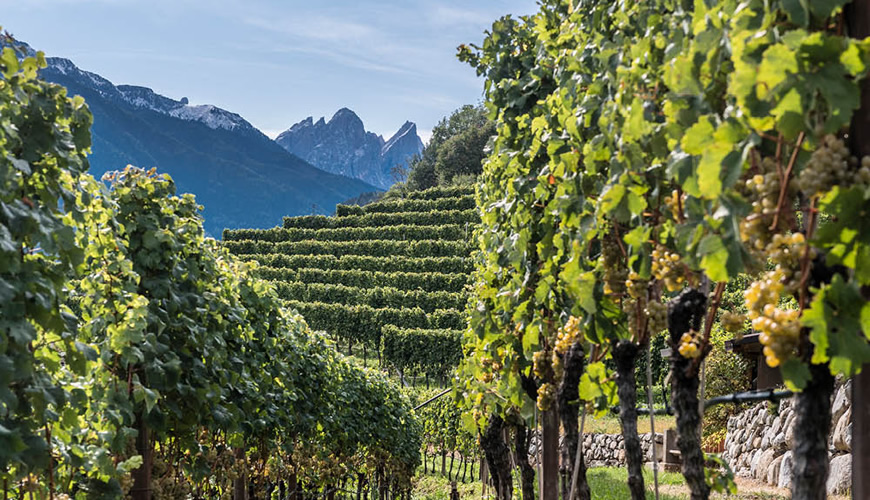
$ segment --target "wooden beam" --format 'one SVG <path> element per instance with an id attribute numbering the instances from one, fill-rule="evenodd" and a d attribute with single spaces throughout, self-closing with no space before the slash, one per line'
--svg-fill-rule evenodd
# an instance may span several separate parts
<path id="1" fill-rule="evenodd" d="M 870 365 L 864 365 L 862 372 L 852 379 L 852 497 L 858 499 L 870 498 L 870 478 L 867 473 L 870 469 Z M 870 155 L 870 78 L 864 78 L 861 84 L 860 107 L 853 116 L 850 128 L 849 144 L 852 153 L 859 158 Z M 850 38 L 861 39 L 870 36 L 870 0 L 854 0 L 847 8 L 846 13 Z"/>
<path id="2" fill-rule="evenodd" d="M 559 441 L 560 427 L 557 410 L 554 407 L 542 413 L 542 449 L 543 453 L 542 462 L 541 500 L 558 500 L 559 494 Z"/>

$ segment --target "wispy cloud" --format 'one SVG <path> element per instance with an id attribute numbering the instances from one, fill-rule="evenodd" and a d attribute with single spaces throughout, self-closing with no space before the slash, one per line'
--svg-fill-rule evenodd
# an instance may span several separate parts
<path id="1" fill-rule="evenodd" d="M 436 109 L 449 109 L 451 110 L 464 104 L 454 98 L 446 95 L 435 92 L 427 92 L 421 89 L 416 89 L 415 93 L 409 93 L 396 96 L 396 100 L 408 104 L 420 107 L 426 107 Z"/>
<path id="2" fill-rule="evenodd" d="M 491 12 L 483 10 L 464 7 L 454 7 L 443 5 L 434 5 L 429 8 L 429 12 L 426 18 L 432 23 L 439 26 L 447 26 L 456 27 L 460 25 L 486 26 L 491 24 L 494 19 Z"/>
<path id="3" fill-rule="evenodd" d="M 287 36 L 308 41 L 339 42 L 349 42 L 369 39 L 380 35 L 374 26 L 340 19 L 321 16 L 308 16 L 302 17 L 270 19 L 250 16 L 244 19 L 244 23 L 250 26 L 267 30 Z"/>
<path id="4" fill-rule="evenodd" d="M 296 46 L 277 46 L 272 48 L 272 51 L 278 53 L 295 53 L 312 55 L 327 59 L 346 67 L 356 68 L 362 70 L 398 74 L 414 74 L 410 69 L 388 64 L 356 54 L 334 49 L 324 48 L 317 48 L 309 46 L 298 45 Z"/>

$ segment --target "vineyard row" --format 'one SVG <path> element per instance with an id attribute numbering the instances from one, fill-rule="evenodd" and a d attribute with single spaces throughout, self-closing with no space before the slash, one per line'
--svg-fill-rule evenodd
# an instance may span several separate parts
<path id="1" fill-rule="evenodd" d="M 430 329 L 462 329 L 465 325 L 464 314 L 455 310 L 438 310 L 428 313 L 419 308 L 376 308 L 366 305 L 350 305 L 288 300 L 285 305 L 300 312 L 313 329 L 326 331 L 330 334 L 356 342 L 367 342 L 380 346 L 382 327 L 388 325 L 405 328 Z"/>
<path id="2" fill-rule="evenodd" d="M 415 200 L 393 199 L 372 203 L 364 206 L 339 204 L 336 208 L 336 214 L 339 218 L 350 215 L 356 215 L 380 213 L 419 212 L 423 212 L 437 210 L 465 210 L 475 208 L 475 201 L 473 196 L 463 196 L 461 197 L 456 197 L 427 200 Z"/>
<path id="3" fill-rule="evenodd" d="M 382 329 L 383 349 L 384 360 L 402 372 L 411 371 L 421 372 L 436 375 L 441 375 L 457 366 L 462 357 L 462 331 L 454 329 L 434 329 L 402 328 L 392 325 L 384 325 Z"/>
<path id="4" fill-rule="evenodd" d="M 253 260 L 264 266 L 279 268 L 299 269 L 304 268 L 317 268 L 323 270 L 350 270 L 388 272 L 441 273 L 448 274 L 459 273 L 470 274 L 473 268 L 473 261 L 466 257 L 411 257 L 395 256 L 379 257 L 352 255 L 341 256 L 327 255 L 293 255 L 271 254 L 251 254 L 244 256 L 249 260 Z"/>
<path id="5" fill-rule="evenodd" d="M 240 241 L 228 241 L 223 244 L 233 253 L 238 255 L 251 254 L 281 254 L 290 255 L 327 254 L 339 256 L 349 255 L 386 256 L 428 257 L 465 256 L 469 255 L 471 250 L 471 243 L 464 241 L 419 240 L 413 241 L 378 240 L 354 241 L 349 242 L 341 241 L 311 241 L 274 243 L 265 241 L 242 240 Z"/>
<path id="6" fill-rule="evenodd" d="M 312 229 L 294 228 L 248 229 L 225 230 L 223 234 L 224 241 L 234 241 L 253 240 L 277 243 L 282 242 L 299 242 L 308 240 L 321 241 L 352 241 L 375 240 L 402 240 L 413 241 L 435 239 L 451 241 L 463 240 L 468 238 L 471 229 L 459 224 L 444 224 L 442 225 L 399 225 L 379 227 L 355 227 Z"/>
<path id="7" fill-rule="evenodd" d="M 283 218 L 283 228 L 316 229 L 354 227 L 380 227 L 396 225 L 435 225 L 477 223 L 481 219 L 476 209 L 456 210 L 450 209 L 446 210 L 419 211 L 386 213 L 375 213 L 338 217 L 318 215 L 287 217 Z"/>
<path id="8" fill-rule="evenodd" d="M 350 270 L 323 270 L 314 268 L 292 269 L 278 269 L 262 267 L 256 270 L 256 275 L 260 278 L 276 282 L 290 282 L 340 284 L 347 286 L 363 288 L 376 287 L 391 287 L 403 290 L 412 290 L 417 289 L 430 292 L 438 291 L 459 292 L 463 290 L 469 279 L 468 274 L 418 273 L 394 272 L 373 272 Z"/>
<path id="9" fill-rule="evenodd" d="M 357 287 L 340 284 L 309 283 L 297 282 L 279 282 L 274 283 L 278 294 L 282 299 L 303 301 L 307 302 L 340 303 L 351 305 L 366 305 L 376 308 L 408 308 L 419 307 L 425 311 L 430 312 L 440 309 L 462 309 L 467 299 L 466 294 L 442 291 L 402 290 L 392 287 Z"/>
<path id="10" fill-rule="evenodd" d="M 470 196 L 474 194 L 474 190 L 472 186 L 454 186 L 452 187 L 435 187 L 418 191 L 412 191 L 406 194 L 406 199 L 411 199 L 426 200 L 455 197 Z"/>

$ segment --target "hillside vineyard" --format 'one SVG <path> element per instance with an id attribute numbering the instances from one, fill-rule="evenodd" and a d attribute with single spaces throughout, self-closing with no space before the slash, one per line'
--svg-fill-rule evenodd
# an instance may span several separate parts
<path id="1" fill-rule="evenodd" d="M 254 272 L 258 277 L 272 282 L 285 304 L 301 313 L 313 329 L 324 331 L 350 352 L 362 346 L 364 359 L 372 352 L 387 369 L 395 369 L 403 378 L 418 375 L 443 378 L 454 369 L 461 358 L 461 331 L 465 326 L 464 309 L 468 299 L 466 290 L 473 265 L 470 257 L 474 224 L 479 220 L 471 188 L 463 188 L 435 188 L 411 193 L 404 199 L 388 199 L 363 206 L 338 205 L 335 216 L 285 217 L 283 227 L 262 230 L 254 229 L 226 230 L 223 236 L 225 247 L 242 259 L 255 261 L 260 265 Z"/>

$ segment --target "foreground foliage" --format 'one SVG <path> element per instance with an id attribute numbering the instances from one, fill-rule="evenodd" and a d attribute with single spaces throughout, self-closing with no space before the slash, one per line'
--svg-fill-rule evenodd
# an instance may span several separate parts
<path id="1" fill-rule="evenodd" d="M 828 468 L 824 448 L 832 373 L 853 376 L 870 357 L 870 305 L 861 289 L 870 283 L 870 234 L 864 214 L 870 207 L 870 160 L 864 147 L 869 133 L 857 122 L 851 150 L 843 140 L 859 102 L 870 55 L 868 42 L 849 37 L 843 2 L 682 1 L 620 2 L 545 0 L 534 17 L 498 19 L 481 47 L 460 46 L 459 56 L 486 78 L 486 103 L 499 133 L 478 185 L 478 205 L 483 221 L 466 358 L 459 380 L 471 405 L 469 422 L 483 428 L 497 415 L 519 414 L 531 421 L 535 403 L 544 416 L 545 443 L 550 412 L 560 412 L 563 428 L 576 428 L 576 416 L 562 413 L 577 401 L 577 391 L 565 395 L 568 353 L 580 351 L 587 361 L 578 396 L 591 412 L 613 405 L 614 382 L 618 389 L 632 498 L 644 497 L 641 457 L 637 445 L 633 363 L 654 336 L 666 330 L 672 354 L 670 382 L 686 479 L 694 498 L 707 498 L 712 488 L 729 487 L 703 470 L 706 459 L 700 448 L 698 389 L 702 363 L 711 351 L 714 324 L 739 336 L 748 320 L 759 333 L 768 365 L 780 367 L 789 387 L 800 390 L 804 419 L 798 421 L 793 492 L 796 498 L 816 498 Z M 720 310 L 727 283 L 745 273 L 751 279 L 744 298 L 746 311 Z M 562 494 L 584 489 L 582 456 L 576 485 L 570 468 L 562 470 Z M 611 376 L 599 361 L 611 356 L 617 369 Z M 555 484 L 557 476 L 545 468 L 545 483 Z"/>
<path id="2" fill-rule="evenodd" d="M 167 176 L 130 167 L 106 177 L 107 186 L 86 175 L 91 115 L 80 98 L 68 99 L 63 88 L 40 81 L 35 73 L 44 63 L 42 55 L 20 61 L 13 48 L 5 48 L 0 61 L 0 180 L 0 308 L 3 320 L 0 324 L 0 474 L 5 495 L 22 496 L 27 492 L 43 497 L 61 493 L 75 497 L 112 498 L 128 494 L 135 498 L 228 497 L 239 486 L 259 497 L 276 488 L 318 491 L 354 475 L 396 494 L 406 491 L 419 459 L 422 430 L 412 414 L 409 400 L 386 378 L 345 361 L 324 337 L 312 333 L 300 315 L 285 309 L 273 286 L 253 276 L 254 264 L 242 263 L 203 232 L 200 210 L 192 195 L 176 196 L 174 182 Z"/>

